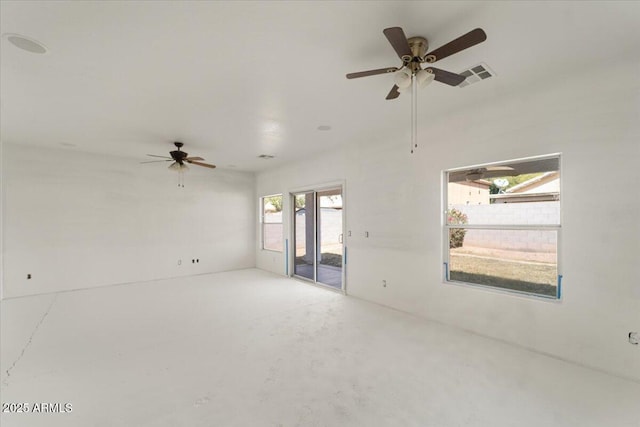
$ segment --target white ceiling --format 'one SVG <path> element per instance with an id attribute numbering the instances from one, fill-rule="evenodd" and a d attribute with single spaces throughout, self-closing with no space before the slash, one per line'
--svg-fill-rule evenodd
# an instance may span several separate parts
<path id="1" fill-rule="evenodd" d="M 640 2 L 340 2 L 236 2 L 96 2 L 1 2 L 1 32 L 22 34 L 42 42 L 50 51 L 41 56 L 16 49 L 3 37 L 1 43 L 1 139 L 6 142 L 115 155 L 146 160 L 146 153 L 166 154 L 174 140 L 184 141 L 186 150 L 224 168 L 233 165 L 239 170 L 262 170 L 355 141 L 377 138 L 409 138 L 410 101 L 406 93 L 393 102 L 384 100 L 393 83 L 391 74 L 347 81 L 345 73 L 398 65 L 399 61 L 381 31 L 386 27 L 402 26 L 408 36 L 425 36 L 433 49 L 479 26 L 489 35 L 486 42 L 438 62 L 435 66 L 456 72 L 485 61 L 498 76 L 463 89 L 434 83 L 420 93 L 420 119 L 436 120 L 438 116 L 488 102 L 503 95 L 535 87 L 548 80 L 568 79 L 575 73 L 640 54 Z M 260 161 L 258 154 L 273 154 L 277 159 Z M 331 125 L 331 131 L 317 131 L 319 125 Z"/>

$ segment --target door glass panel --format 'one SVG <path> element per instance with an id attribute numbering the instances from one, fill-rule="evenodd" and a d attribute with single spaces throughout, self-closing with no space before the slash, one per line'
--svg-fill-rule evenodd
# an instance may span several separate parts
<path id="1" fill-rule="evenodd" d="M 316 278 L 318 282 L 338 289 L 342 289 L 342 272 L 343 264 L 342 252 L 343 240 L 342 211 L 343 207 L 341 189 L 336 189 L 319 192 L 317 194 L 317 203 L 318 207 L 317 216 L 317 228 L 318 258 Z"/>
<path id="2" fill-rule="evenodd" d="M 294 246 L 295 250 L 294 267 L 294 274 L 315 281 L 314 271 L 315 245 L 315 229 L 314 225 L 315 217 L 315 199 L 314 192 L 294 194 Z"/>

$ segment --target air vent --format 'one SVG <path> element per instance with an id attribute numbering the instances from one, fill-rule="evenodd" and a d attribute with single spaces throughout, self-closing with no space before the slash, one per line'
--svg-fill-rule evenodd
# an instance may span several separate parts
<path id="1" fill-rule="evenodd" d="M 258 158 L 265 159 L 273 159 L 275 156 L 274 155 L 262 154 L 258 156 Z"/>
<path id="2" fill-rule="evenodd" d="M 459 87 L 465 87 L 491 77 L 495 75 L 495 72 L 489 68 L 486 64 L 482 63 L 481 64 L 471 67 L 459 73 L 467 78 L 464 81 L 457 86 Z"/>

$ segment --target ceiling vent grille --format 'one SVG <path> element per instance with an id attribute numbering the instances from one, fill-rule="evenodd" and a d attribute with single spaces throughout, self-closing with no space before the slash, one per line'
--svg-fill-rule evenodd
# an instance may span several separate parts
<path id="1" fill-rule="evenodd" d="M 483 80 L 491 77 L 495 75 L 495 72 L 488 67 L 484 62 L 475 66 L 469 68 L 459 73 L 459 74 L 464 76 L 467 78 L 457 86 L 461 88 L 479 82 Z"/>

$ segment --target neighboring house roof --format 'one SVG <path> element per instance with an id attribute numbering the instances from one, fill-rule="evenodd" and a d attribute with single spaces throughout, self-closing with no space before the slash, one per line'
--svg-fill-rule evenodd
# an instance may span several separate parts
<path id="1" fill-rule="evenodd" d="M 559 192 L 559 171 L 553 171 L 551 172 L 546 172 L 536 177 L 532 178 L 506 190 L 505 191 L 506 194 L 519 193 L 531 193 L 554 192 Z"/>
<path id="2" fill-rule="evenodd" d="M 528 180 L 508 189 L 503 193 L 490 195 L 490 198 L 493 199 L 493 203 L 512 203 L 542 201 L 552 201 L 559 200 L 560 187 L 558 171 L 551 171 Z"/>

